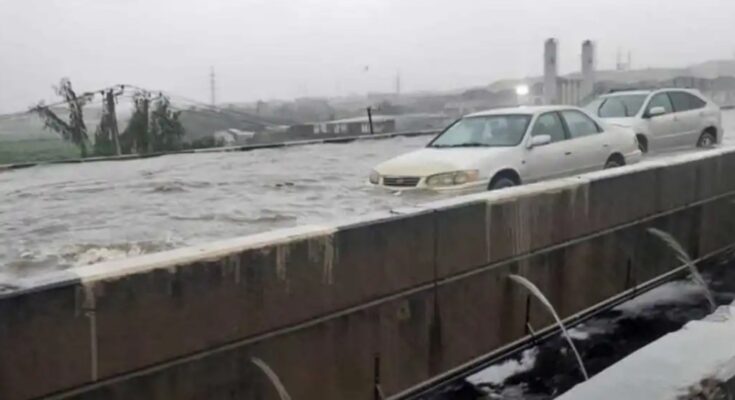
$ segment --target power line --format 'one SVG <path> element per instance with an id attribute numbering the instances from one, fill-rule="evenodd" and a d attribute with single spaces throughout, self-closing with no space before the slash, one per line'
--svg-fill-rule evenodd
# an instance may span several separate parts
<path id="1" fill-rule="evenodd" d="M 72 101 L 64 99 L 48 104 L 41 102 L 38 105 L 34 106 L 27 110 L 4 114 L 0 114 L 0 120 L 12 119 L 25 116 L 33 112 L 35 108 L 40 107 L 52 108 L 67 105 Z M 124 89 L 125 85 L 115 85 L 112 86 L 93 91 L 85 92 L 77 96 L 77 101 L 92 101 L 92 100 L 96 94 L 102 94 L 107 91 L 117 89 Z"/>
<path id="2" fill-rule="evenodd" d="M 182 102 L 190 103 L 206 110 L 240 116 L 243 122 L 264 126 L 271 125 L 276 125 L 276 123 L 265 121 L 249 113 L 233 109 L 225 108 L 184 97 L 167 91 L 147 89 L 136 85 L 128 84 L 119 84 L 89 92 L 85 92 L 78 96 L 78 99 L 87 99 L 92 98 L 97 94 L 101 94 L 107 91 L 117 89 L 121 91 L 116 96 L 129 97 L 134 97 L 135 94 L 125 93 L 126 89 L 132 89 L 143 93 L 164 95 L 173 99 L 178 99 Z M 0 115 L 0 120 L 19 119 L 27 116 L 32 113 L 35 107 L 31 109 L 14 113 Z M 69 100 L 62 100 L 41 106 L 51 108 L 70 104 Z M 185 109 L 181 107 L 175 107 L 184 111 Z"/>

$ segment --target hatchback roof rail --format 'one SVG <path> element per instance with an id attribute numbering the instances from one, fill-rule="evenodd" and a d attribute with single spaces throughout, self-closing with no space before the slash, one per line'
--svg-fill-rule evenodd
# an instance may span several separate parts
<path id="1" fill-rule="evenodd" d="M 606 92 L 609 94 L 610 93 L 624 92 L 633 91 L 656 90 L 661 89 L 661 87 L 632 87 L 630 88 L 616 88 L 610 89 Z"/>

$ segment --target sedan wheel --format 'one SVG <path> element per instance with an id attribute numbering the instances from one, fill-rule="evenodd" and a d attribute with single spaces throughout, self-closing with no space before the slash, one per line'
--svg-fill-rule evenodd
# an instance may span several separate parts
<path id="1" fill-rule="evenodd" d="M 606 162 L 604 166 L 604 169 L 607 169 L 614 168 L 622 166 L 622 165 L 618 160 L 612 159 Z"/>
<path id="2" fill-rule="evenodd" d="M 496 190 L 509 187 L 516 186 L 515 182 L 508 178 L 503 177 L 496 179 L 491 183 L 488 190 Z"/>
<path id="3" fill-rule="evenodd" d="M 700 137 L 697 143 L 697 147 L 704 148 L 708 148 L 714 146 L 715 142 L 715 138 L 713 134 L 709 132 L 704 132 Z"/>

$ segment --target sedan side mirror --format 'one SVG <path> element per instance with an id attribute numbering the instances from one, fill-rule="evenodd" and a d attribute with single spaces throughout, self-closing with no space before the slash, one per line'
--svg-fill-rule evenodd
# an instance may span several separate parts
<path id="1" fill-rule="evenodd" d="M 661 115 L 666 114 L 666 110 L 665 108 L 661 106 L 656 106 L 658 107 L 653 107 L 649 109 L 648 114 L 649 117 L 653 117 Z"/>
<path id="2" fill-rule="evenodd" d="M 550 135 L 538 135 L 536 136 L 532 136 L 532 137 L 528 144 L 528 148 L 530 149 L 536 147 L 543 146 L 548 144 L 552 141 Z"/>

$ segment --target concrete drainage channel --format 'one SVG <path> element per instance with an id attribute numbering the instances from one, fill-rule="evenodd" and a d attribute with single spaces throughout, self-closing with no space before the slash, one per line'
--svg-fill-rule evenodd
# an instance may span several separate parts
<path id="1" fill-rule="evenodd" d="M 602 312 L 570 329 L 570 334 L 591 377 L 631 354 L 669 333 L 677 331 L 690 321 L 703 319 L 710 314 L 710 308 L 703 289 L 689 278 L 680 276 L 632 299 Z M 554 334 L 535 343 L 466 376 L 446 383 L 430 392 L 414 397 L 421 400 L 554 399 L 583 381 L 577 362 L 565 339 L 559 334 Z M 720 259 L 700 266 L 718 305 L 731 304 L 735 298 L 735 254 L 729 253 Z"/>

